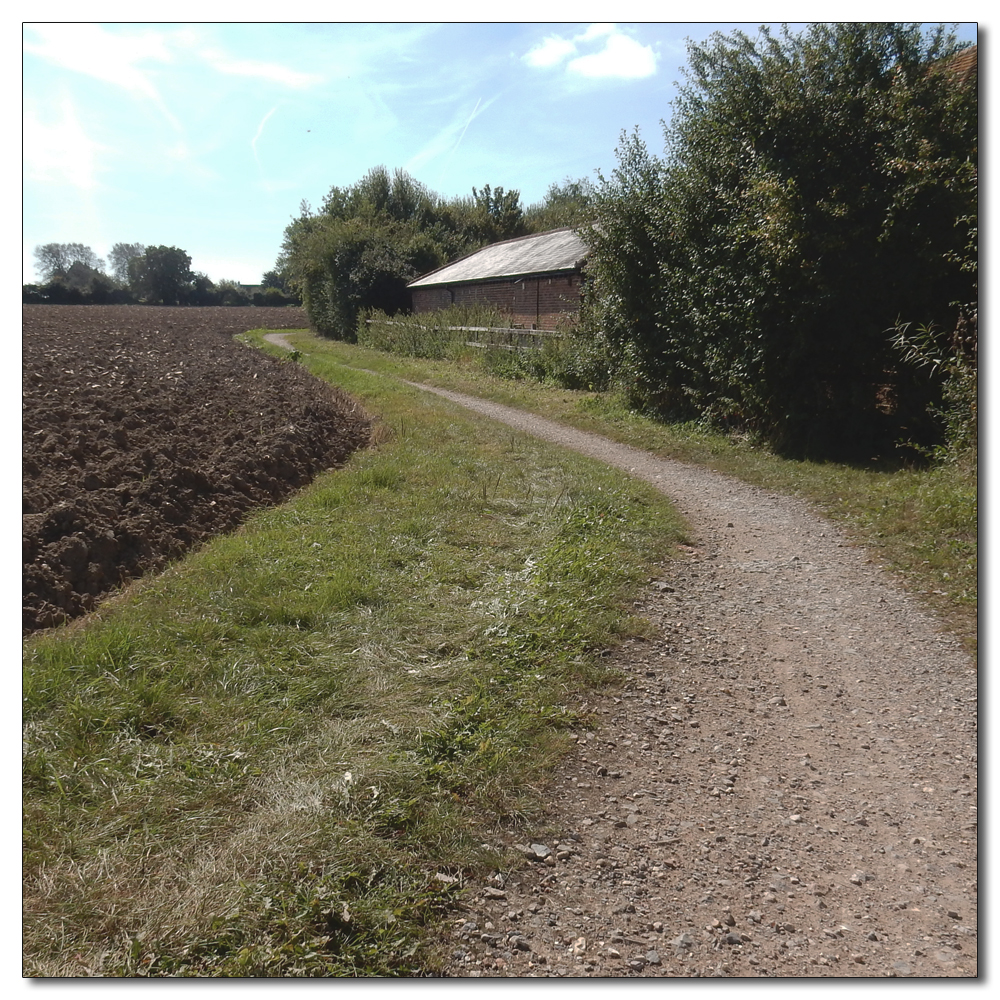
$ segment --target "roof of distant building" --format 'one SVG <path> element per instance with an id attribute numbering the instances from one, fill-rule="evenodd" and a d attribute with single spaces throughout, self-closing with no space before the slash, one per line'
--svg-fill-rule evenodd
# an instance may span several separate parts
<path id="1" fill-rule="evenodd" d="M 493 279 L 511 279 L 537 274 L 551 274 L 578 270 L 588 253 L 588 247 L 572 227 L 567 227 L 546 232 L 495 243 L 425 275 L 408 284 L 410 288 L 427 287 Z"/>
<path id="2" fill-rule="evenodd" d="M 965 83 L 978 75 L 978 45 L 973 45 L 961 51 L 948 62 L 947 69 L 959 83 Z"/>

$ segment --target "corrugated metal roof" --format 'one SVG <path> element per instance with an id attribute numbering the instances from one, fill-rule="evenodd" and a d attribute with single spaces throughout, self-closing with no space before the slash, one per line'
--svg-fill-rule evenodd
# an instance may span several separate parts
<path id="1" fill-rule="evenodd" d="M 495 243 L 408 283 L 410 288 L 452 284 L 490 279 L 514 278 L 522 276 L 576 270 L 587 255 L 587 246 L 571 227 Z"/>

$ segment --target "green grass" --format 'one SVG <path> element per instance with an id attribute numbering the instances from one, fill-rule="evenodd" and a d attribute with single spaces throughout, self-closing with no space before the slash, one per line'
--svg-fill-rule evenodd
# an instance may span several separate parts
<path id="1" fill-rule="evenodd" d="M 376 445 L 295 496 L 105 605 L 89 619 L 28 639 L 24 651 L 24 972 L 30 976 L 413 976 L 437 969 L 434 933 L 458 886 L 511 863 L 500 835 L 538 817 L 548 768 L 566 751 L 573 730 L 590 724 L 577 710 L 589 689 L 615 681 L 599 653 L 639 625 L 628 617 L 631 597 L 683 536 L 683 527 L 662 495 L 586 459 L 560 451 L 390 379 L 360 371 L 373 355 L 358 353 L 347 368 L 316 342 L 303 342 L 304 362 L 360 399 L 377 420 Z"/>
<path id="2" fill-rule="evenodd" d="M 759 486 L 807 498 L 870 551 L 872 558 L 895 574 L 975 654 L 977 647 L 978 607 L 978 483 L 975 463 L 947 464 L 924 470 L 863 468 L 839 464 L 784 460 L 746 440 L 708 431 L 695 424 L 668 425 L 632 413 L 612 394 L 573 391 L 528 380 L 499 379 L 484 373 L 477 358 L 454 362 L 404 358 L 313 337 L 303 332 L 294 337 L 312 365 L 339 363 L 464 392 L 513 406 L 668 457 L 703 465 Z"/>

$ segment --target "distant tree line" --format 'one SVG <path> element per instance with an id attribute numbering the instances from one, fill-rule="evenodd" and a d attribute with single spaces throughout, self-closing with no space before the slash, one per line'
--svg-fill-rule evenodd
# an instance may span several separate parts
<path id="1" fill-rule="evenodd" d="M 22 300 L 26 303 L 71 304 L 147 304 L 213 306 L 269 306 L 298 305 L 302 302 L 287 285 L 283 276 L 274 271 L 265 272 L 258 288 L 249 288 L 227 278 L 214 283 L 206 274 L 191 271 L 191 257 L 178 247 L 148 246 L 138 243 L 115 243 L 108 254 L 108 270 L 91 248 L 79 243 L 50 243 L 35 247 L 34 254 L 40 283 L 23 285 Z"/>
<path id="2" fill-rule="evenodd" d="M 524 209 L 519 192 L 489 185 L 472 189 L 471 196 L 447 199 L 437 195 L 404 170 L 376 166 L 354 185 L 331 188 L 317 213 L 303 202 L 299 216 L 288 225 L 275 269 L 301 296 L 313 327 L 323 335 L 354 341 L 361 311 L 376 308 L 390 315 L 410 308 L 407 284 L 417 277 L 491 243 L 584 221 L 594 188 L 587 180 L 552 185 L 543 203 Z"/>
<path id="3" fill-rule="evenodd" d="M 606 351 L 605 370 L 637 409 L 665 417 L 751 431 L 788 455 L 862 459 L 892 450 L 894 442 L 909 441 L 919 450 L 934 446 L 956 420 L 974 440 L 977 411 L 978 108 L 975 64 L 943 27 L 926 33 L 917 23 L 812 24 L 804 33 L 715 34 L 705 43 L 689 43 L 686 77 L 665 132 L 664 156 L 652 155 L 637 133 L 622 135 L 612 176 L 601 179 L 593 204 L 587 321 Z"/>

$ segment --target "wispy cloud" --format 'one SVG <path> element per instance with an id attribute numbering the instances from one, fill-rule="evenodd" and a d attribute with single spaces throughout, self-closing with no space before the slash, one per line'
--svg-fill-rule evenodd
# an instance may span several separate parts
<path id="1" fill-rule="evenodd" d="M 233 58 L 218 50 L 206 48 L 199 53 L 212 69 L 222 74 L 254 78 L 296 89 L 305 89 L 323 82 L 324 78 L 320 75 L 300 72 L 277 63 Z"/>
<path id="2" fill-rule="evenodd" d="M 581 33 L 569 38 L 556 35 L 549 36 L 525 54 L 521 59 L 529 66 L 541 69 L 550 69 L 564 65 L 568 74 L 595 79 L 634 79 L 655 75 L 657 57 L 650 46 L 644 46 L 612 23 L 596 23 L 590 25 Z"/>
<path id="3" fill-rule="evenodd" d="M 168 64 L 174 60 L 163 36 L 150 31 L 132 33 L 120 36 L 107 31 L 98 25 L 83 23 L 28 24 L 25 30 L 35 38 L 24 42 L 25 51 L 65 70 L 80 73 L 126 90 L 134 96 L 148 100 L 158 107 L 176 129 L 181 127 L 167 108 L 154 84 L 138 64 L 150 61 Z"/>
<path id="4" fill-rule="evenodd" d="M 482 98 L 478 99 L 471 113 L 467 115 L 463 113 L 455 115 L 450 123 L 435 134 L 418 153 L 413 156 L 406 165 L 407 171 L 416 172 L 438 157 L 445 156 L 449 159 L 453 156 L 472 122 L 484 112 L 498 98 L 494 97 L 484 102 Z"/>
<path id="5" fill-rule="evenodd" d="M 66 184 L 80 192 L 92 193 L 98 186 L 98 158 L 105 148 L 87 135 L 71 100 L 67 98 L 60 103 L 60 115 L 55 121 L 42 121 L 33 108 L 26 108 L 23 121 L 23 142 L 25 175 L 29 180 L 51 185 Z"/>
<path id="6" fill-rule="evenodd" d="M 540 68 L 547 68 L 557 65 L 577 51 L 575 43 L 567 39 L 556 36 L 550 36 L 523 56 L 523 60 L 530 66 Z"/>
<path id="7" fill-rule="evenodd" d="M 257 152 L 257 144 L 269 119 L 274 115 L 277 110 L 277 106 L 270 109 L 260 122 L 251 142 L 252 153 L 259 172 L 262 176 L 262 171 Z"/>

